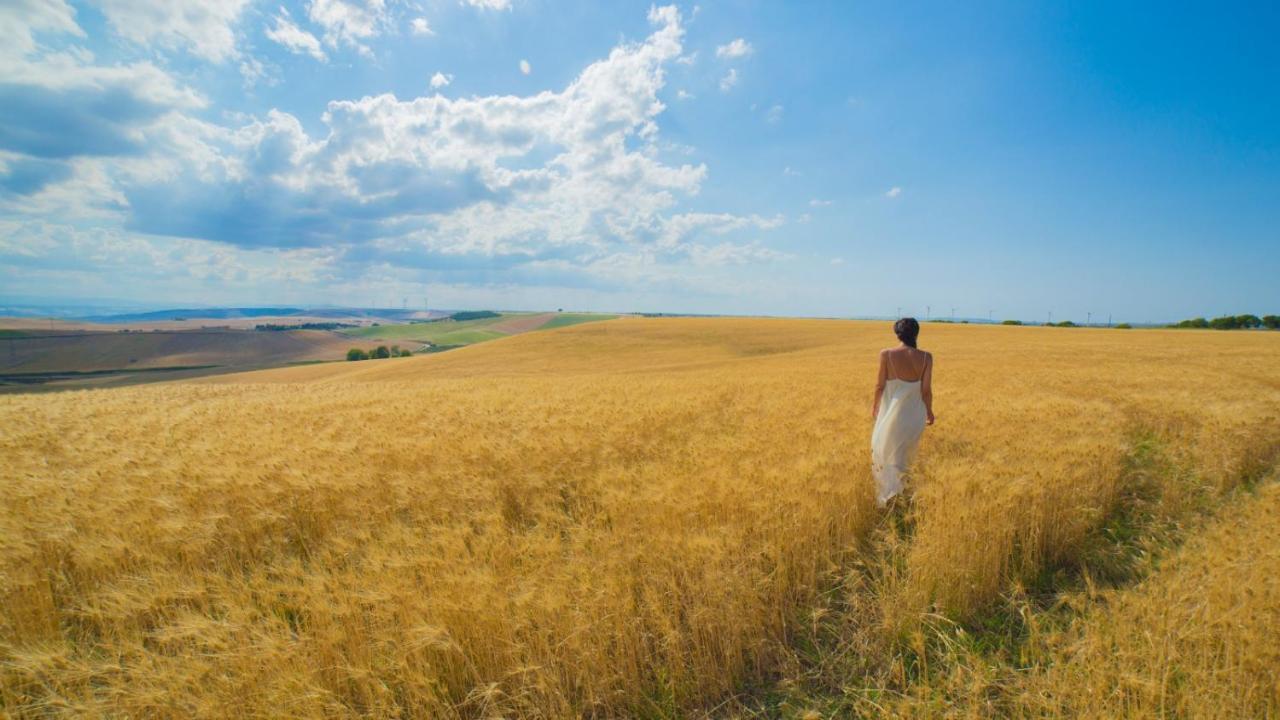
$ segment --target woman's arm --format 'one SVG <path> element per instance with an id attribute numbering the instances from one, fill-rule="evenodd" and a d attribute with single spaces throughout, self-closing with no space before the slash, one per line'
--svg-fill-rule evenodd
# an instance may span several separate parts
<path id="1" fill-rule="evenodd" d="M 872 415 L 873 422 L 877 417 L 883 393 L 887 380 L 887 360 L 885 352 L 882 350 L 879 357 L 879 366 L 875 388 Z"/>
<path id="2" fill-rule="evenodd" d="M 927 416 L 927 424 L 932 425 L 935 420 L 932 405 L 932 380 L 933 359 L 931 354 L 927 354 L 925 370 L 921 382 L 921 395 L 926 408 Z"/>

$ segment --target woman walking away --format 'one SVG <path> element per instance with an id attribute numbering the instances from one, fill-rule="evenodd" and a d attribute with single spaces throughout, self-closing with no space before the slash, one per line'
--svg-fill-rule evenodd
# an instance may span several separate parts
<path id="1" fill-rule="evenodd" d="M 894 331 L 900 341 L 899 346 L 881 351 L 873 409 L 874 429 L 872 435 L 872 468 L 876 483 L 878 506 L 883 507 L 903 490 L 903 479 L 926 424 L 933 425 L 935 418 L 932 409 L 932 355 L 916 348 L 920 324 L 913 318 L 902 318 L 894 324 Z"/>

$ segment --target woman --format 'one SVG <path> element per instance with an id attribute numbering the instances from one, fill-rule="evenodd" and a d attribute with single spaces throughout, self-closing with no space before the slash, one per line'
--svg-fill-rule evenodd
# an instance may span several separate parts
<path id="1" fill-rule="evenodd" d="M 932 410 L 932 355 L 917 348 L 919 324 L 914 318 L 902 318 L 895 323 L 894 331 L 900 341 L 899 347 L 881 350 L 873 410 L 874 428 L 872 436 L 872 468 L 877 488 L 877 504 L 883 507 L 903 490 L 903 478 L 926 424 L 932 425 L 936 419 Z"/>

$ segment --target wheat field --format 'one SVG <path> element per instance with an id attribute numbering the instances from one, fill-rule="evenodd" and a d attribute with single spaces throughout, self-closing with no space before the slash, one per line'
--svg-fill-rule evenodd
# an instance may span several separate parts
<path id="1" fill-rule="evenodd" d="M 878 349 L 893 344 L 887 323 L 808 320 L 624 318 L 520 336 L 433 356 L 309 366 L 139 387 L 0 398 L 0 710 L 15 716 L 559 718 L 563 717 L 1094 716 L 1262 717 L 1280 713 L 1280 599 L 1272 471 L 1280 446 L 1280 333 L 923 325 L 921 346 L 934 352 L 936 425 L 925 433 L 907 504 L 888 516 L 875 510 L 868 467 L 871 393 Z"/>

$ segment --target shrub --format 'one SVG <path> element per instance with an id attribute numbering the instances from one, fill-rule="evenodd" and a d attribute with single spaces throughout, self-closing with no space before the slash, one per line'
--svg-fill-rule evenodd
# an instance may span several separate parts
<path id="1" fill-rule="evenodd" d="M 1066 320 L 1068 321 L 1062 321 L 1058 323 L 1054 324 L 1051 323 L 1052 326 L 1059 327 L 1080 327 L 1072 321 Z"/>
<path id="2" fill-rule="evenodd" d="M 383 359 L 391 357 L 390 351 L 386 345 L 380 345 L 370 353 L 370 357 L 374 359 Z"/>
<path id="3" fill-rule="evenodd" d="M 1120 323 L 1115 325 L 1115 329 L 1132 329 L 1132 325 L 1128 323 Z"/>
<path id="4" fill-rule="evenodd" d="M 400 354 L 401 357 L 408 357 L 413 355 L 413 353 L 410 349 L 404 348 L 406 349 L 401 349 Z"/>
<path id="5" fill-rule="evenodd" d="M 1280 316 L 1274 315 L 1266 315 L 1261 318 L 1263 326 L 1269 329 L 1280 329 Z"/>
<path id="6" fill-rule="evenodd" d="M 1017 326 L 1023 325 L 1022 321 L 1018 320 L 1005 320 L 1000 324 L 1004 325 Z"/>
<path id="7" fill-rule="evenodd" d="M 347 361 L 354 361 L 365 360 L 369 358 L 369 354 L 363 350 L 358 348 L 352 348 L 348 350 L 346 357 Z"/>

